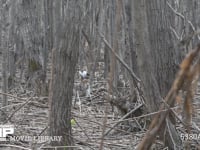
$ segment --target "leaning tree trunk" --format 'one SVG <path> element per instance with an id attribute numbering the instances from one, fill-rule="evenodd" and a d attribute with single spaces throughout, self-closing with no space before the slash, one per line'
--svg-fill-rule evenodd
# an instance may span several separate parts
<path id="1" fill-rule="evenodd" d="M 50 136 L 62 136 L 62 142 L 52 142 L 51 144 L 54 146 L 58 145 L 63 146 L 68 146 L 73 145 L 70 120 L 71 118 L 71 109 L 72 99 L 73 87 L 75 71 L 75 67 L 78 59 L 78 55 L 80 39 L 80 23 L 81 17 L 80 9 L 77 4 L 80 4 L 80 1 L 69 1 L 65 11 L 67 15 L 64 19 L 60 18 L 59 22 L 57 22 L 56 27 L 56 35 L 55 33 L 56 39 L 55 50 L 53 50 L 53 54 L 52 73 L 52 77 L 50 93 L 49 97 L 50 99 L 50 117 L 49 121 L 50 127 Z M 54 9 L 60 10 L 60 7 L 54 7 Z"/>

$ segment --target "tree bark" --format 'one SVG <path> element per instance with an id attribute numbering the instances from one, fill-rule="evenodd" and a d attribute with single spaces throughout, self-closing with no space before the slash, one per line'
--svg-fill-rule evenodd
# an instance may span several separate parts
<path id="1" fill-rule="evenodd" d="M 180 62 L 180 52 L 176 52 L 174 43 L 172 39 L 172 33 L 170 30 L 170 24 L 173 24 L 174 17 L 171 17 L 172 13 L 167 6 L 166 1 L 162 0 L 154 0 L 150 2 L 146 0 L 147 6 L 148 22 L 149 26 L 148 27 L 150 38 L 151 47 L 150 48 L 152 51 L 153 56 L 152 59 L 153 60 L 156 80 L 158 84 L 160 95 L 161 95 L 163 99 L 167 94 L 170 89 L 174 79 L 175 79 L 175 75 L 178 70 L 178 65 Z M 169 133 L 171 128 L 174 128 L 175 119 L 170 112 L 169 119 L 169 120 L 170 128 L 169 128 L 164 130 L 165 136 L 161 133 L 165 140 L 164 141 L 166 145 L 170 149 L 174 149 L 174 146 L 171 140 Z M 174 129 L 173 133 L 173 137 L 178 137 L 176 130 Z M 163 131 L 165 127 L 166 126 L 163 126 Z"/>
<path id="2" fill-rule="evenodd" d="M 2 70 L 1 68 L 2 74 L 2 91 L 5 93 L 7 93 L 8 87 L 8 82 L 7 78 L 8 70 L 7 72 L 8 60 L 8 43 L 9 39 L 8 34 L 9 29 L 8 22 L 8 18 L 9 4 L 9 0 L 5 1 L 1 1 L 0 4 L 0 10 L 1 8 L 0 14 L 1 12 L 0 21 L 0 42 L 1 46 L 0 47 L 2 54 Z M 2 96 L 1 107 L 5 107 L 8 103 L 7 96 L 5 95 Z M 5 108 L 2 112 L 1 110 L 1 115 L 0 119 L 2 122 L 5 121 L 6 117 L 6 110 Z"/>
<path id="3" fill-rule="evenodd" d="M 180 62 L 178 55 L 176 52 L 174 44 L 172 40 L 172 33 L 170 30 L 170 24 L 173 22 L 170 22 L 171 12 L 169 8 L 164 0 L 154 0 L 150 2 L 146 1 L 147 5 L 148 27 L 150 38 L 150 44 L 151 42 L 150 48 L 152 51 L 152 59 L 154 64 L 156 79 L 158 83 L 159 89 L 160 92 L 162 97 L 165 97 L 171 86 L 175 77 L 175 75 L 178 69 L 178 65 Z"/>
<path id="4" fill-rule="evenodd" d="M 50 128 L 50 136 L 62 136 L 61 142 L 52 142 L 51 144 L 54 146 L 62 145 L 63 146 L 68 146 L 73 145 L 73 141 L 72 137 L 70 119 L 71 121 L 71 109 L 73 89 L 75 70 L 76 64 L 78 59 L 78 55 L 80 39 L 80 23 L 81 19 L 80 8 L 78 7 L 78 3 L 81 5 L 80 1 L 70 1 L 65 11 L 67 15 L 64 20 L 58 20 L 56 28 L 56 41 L 55 46 L 56 45 L 55 49 L 52 54 L 53 58 L 52 71 L 52 77 L 50 93 L 49 97 L 50 101 L 50 118 L 49 122 Z M 57 11 L 61 10 L 57 6 Z"/>
<path id="5" fill-rule="evenodd" d="M 161 102 L 161 97 L 159 91 L 159 89 L 155 76 L 154 64 L 152 58 L 152 52 L 150 43 L 149 39 L 148 26 L 146 11 L 146 4 L 144 0 L 134 0 L 136 1 L 132 1 L 132 24 L 133 30 L 134 36 L 133 34 L 134 40 L 134 46 L 137 56 L 137 66 L 138 70 L 142 83 L 144 93 L 146 101 L 147 108 L 149 112 L 156 111 L 158 110 L 160 102 Z"/>

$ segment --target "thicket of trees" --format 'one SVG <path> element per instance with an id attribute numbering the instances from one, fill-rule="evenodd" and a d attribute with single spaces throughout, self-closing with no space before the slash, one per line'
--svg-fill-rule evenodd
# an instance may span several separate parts
<path id="1" fill-rule="evenodd" d="M 157 111 L 168 93 L 176 76 L 180 63 L 183 59 L 186 52 L 196 46 L 199 40 L 200 9 L 200 0 L 194 0 L 116 0 L 29 0 L 2 0 L 0 3 L 0 41 L 1 49 L 0 53 L 1 57 L 1 87 L 3 93 L 8 93 L 15 85 L 16 76 L 19 75 L 20 82 L 25 82 L 28 88 L 33 88 L 35 93 L 39 96 L 49 96 L 49 129 L 50 135 L 61 135 L 64 137 L 60 143 L 52 143 L 52 145 L 73 145 L 70 122 L 74 81 L 77 68 L 86 68 L 90 74 L 89 85 L 92 86 L 95 77 L 98 64 L 102 64 L 104 78 L 108 83 L 108 89 L 109 95 L 114 95 L 117 88 L 125 83 L 123 81 L 129 81 L 130 87 L 130 98 L 127 102 L 125 94 L 117 97 L 119 98 L 108 97 L 108 101 L 114 106 L 118 108 L 123 115 L 129 112 L 133 109 L 133 103 L 136 103 L 139 99 L 144 102 L 145 106 L 141 108 L 139 115 Z M 171 128 L 166 127 L 166 123 L 162 125 L 162 130 L 158 134 L 161 139 L 170 150 L 181 146 L 180 137 L 175 129 L 176 117 L 170 112 L 166 120 Z M 8 105 L 7 96 L 3 94 L 1 98 L 1 107 Z M 6 109 L 1 115 L 1 121 L 5 123 L 6 117 Z M 48 64 L 51 64 L 51 76 L 48 75 Z M 140 149 L 147 149 L 152 145 L 149 145 Z"/>

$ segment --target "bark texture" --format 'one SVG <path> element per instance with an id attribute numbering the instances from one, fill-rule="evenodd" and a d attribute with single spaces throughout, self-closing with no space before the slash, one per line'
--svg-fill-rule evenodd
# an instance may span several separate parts
<path id="1" fill-rule="evenodd" d="M 73 89 L 75 71 L 78 58 L 79 45 L 80 41 L 80 25 L 81 17 L 80 11 L 78 5 L 78 1 L 70 1 L 65 11 L 67 15 L 62 23 L 57 22 L 56 29 L 56 46 L 52 54 L 53 59 L 52 70 L 52 80 L 50 94 L 50 136 L 62 136 L 62 142 L 52 142 L 52 145 L 68 146 L 73 145 L 73 141 L 72 137 L 70 119 L 71 121 L 71 109 Z M 55 7 L 56 10 L 59 7 Z"/>

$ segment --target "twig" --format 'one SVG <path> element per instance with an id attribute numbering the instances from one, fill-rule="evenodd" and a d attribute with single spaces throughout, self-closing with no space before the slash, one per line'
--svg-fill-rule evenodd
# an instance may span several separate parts
<path id="1" fill-rule="evenodd" d="M 135 117 L 127 119 L 122 120 L 119 122 L 130 121 L 135 121 L 135 119 L 138 119 L 151 116 L 158 114 L 162 112 L 164 112 L 168 110 L 170 110 L 168 109 L 164 109 L 162 110 L 150 113 Z M 178 106 L 175 107 L 169 109 L 171 110 L 178 108 L 180 107 Z M 118 120 L 116 121 L 114 121 L 109 124 L 112 124 L 120 121 Z"/>
<path id="2" fill-rule="evenodd" d="M 89 148 L 93 150 L 96 150 L 92 147 L 90 146 L 94 146 L 94 144 L 91 144 L 87 142 L 87 143 L 83 141 L 82 141 L 79 139 L 73 137 L 73 139 L 77 141 L 76 144 L 81 145 L 87 146 Z"/>
<path id="3" fill-rule="evenodd" d="M 139 78 L 138 76 L 137 78 L 137 76 L 132 70 L 120 57 L 112 48 L 111 46 L 105 38 L 103 34 L 99 32 L 100 35 L 103 40 L 103 41 L 108 48 L 115 56 L 121 64 L 125 67 L 132 77 L 136 83 L 138 82 L 142 82 L 141 81 Z"/>
<path id="4" fill-rule="evenodd" d="M 122 117 L 122 118 L 118 120 L 119 121 L 114 124 L 113 125 L 104 135 L 105 136 L 109 134 L 115 127 L 127 117 L 138 109 L 142 106 L 144 105 L 142 104 L 138 105 L 137 107 L 133 109 Z"/>
<path id="5" fill-rule="evenodd" d="M 21 100 L 26 100 L 23 98 L 21 98 L 7 93 L 0 92 L 1 95 L 5 95 L 11 97 Z"/>
<path id="6" fill-rule="evenodd" d="M 190 20 L 187 20 L 185 19 L 186 17 L 180 13 L 175 10 L 167 0 L 167 4 L 172 11 L 178 16 L 182 18 L 183 20 L 188 22 L 188 23 L 191 27 L 194 33 L 193 33 L 187 37 L 185 38 L 190 39 L 192 39 L 193 36 L 197 35 L 197 37 L 200 41 L 200 36 L 199 35 L 200 31 L 196 30 L 194 26 Z M 174 28 L 170 27 L 170 29 L 171 29 L 175 35 L 177 37 L 178 37 L 174 29 L 173 31 L 172 29 Z"/>
<path id="7" fill-rule="evenodd" d="M 40 133 L 38 136 L 41 136 L 49 127 L 47 125 Z"/>
<path id="8" fill-rule="evenodd" d="M 82 30 L 82 33 L 88 43 L 88 45 L 92 46 L 91 45 L 91 42 L 89 38 L 85 32 L 86 31 Z"/>
<path id="9" fill-rule="evenodd" d="M 175 10 L 167 0 L 167 4 L 176 15 L 181 17 L 181 18 L 185 20 L 185 19 L 184 15 L 183 15 Z"/>
<path id="10" fill-rule="evenodd" d="M 78 120 L 74 119 L 76 123 L 80 128 L 82 131 L 86 136 L 89 140 L 90 141 L 92 140 L 90 138 L 85 131 L 77 121 Z"/>
<path id="11" fill-rule="evenodd" d="M 31 149 L 20 146 L 16 145 L 6 144 L 0 144 L 0 147 L 12 147 L 24 150 L 31 150 Z"/>
<path id="12" fill-rule="evenodd" d="M 197 130 L 199 132 L 200 132 L 200 128 L 197 126 L 195 122 L 192 123 L 193 128 Z"/>
<path id="13" fill-rule="evenodd" d="M 181 35 L 180 37 L 172 26 L 170 26 L 171 31 L 172 31 L 178 40 L 181 40 Z"/>
<path id="14" fill-rule="evenodd" d="M 109 95 L 108 97 L 109 94 L 108 93 L 106 100 L 107 100 L 107 102 L 105 106 L 105 112 L 103 122 L 102 131 L 100 143 L 99 150 L 102 150 L 103 149 L 104 141 L 105 134 L 104 134 L 106 130 L 107 119 L 109 118 L 107 118 L 108 112 L 108 102 L 111 100 Z M 111 86 L 113 81 L 111 76 L 111 79 L 109 81 L 108 91 L 111 95 Z M 113 73 L 113 71 L 110 72 Z M 111 68 L 113 67 L 112 65 Z"/>
<path id="15" fill-rule="evenodd" d="M 27 104 L 33 99 L 31 98 L 30 98 L 26 101 L 19 107 L 7 118 L 5 122 L 6 122 L 12 118 L 14 114 Z"/>

